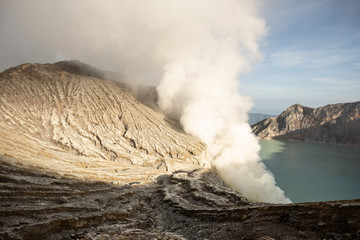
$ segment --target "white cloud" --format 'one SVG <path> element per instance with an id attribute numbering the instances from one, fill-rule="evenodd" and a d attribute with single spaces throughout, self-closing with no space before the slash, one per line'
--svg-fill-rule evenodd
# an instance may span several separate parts
<path id="1" fill-rule="evenodd" d="M 295 47 L 293 48 L 286 49 L 271 54 L 268 60 L 270 65 L 276 65 L 282 67 L 296 67 L 309 68 L 311 69 L 321 67 L 327 67 L 339 64 L 345 63 L 349 63 L 358 59 L 360 50 L 354 49 L 346 49 L 318 50 L 308 50 L 298 49 L 301 47 Z"/>
<path id="2" fill-rule="evenodd" d="M 356 66 L 358 68 L 360 68 L 360 62 L 357 62 L 352 65 Z"/>
<path id="3" fill-rule="evenodd" d="M 316 82 L 328 85 L 334 90 L 343 90 L 351 88 L 360 88 L 360 83 L 359 81 L 347 80 L 342 80 L 334 78 L 328 77 L 319 77 L 315 78 L 310 79 L 314 82 Z"/>

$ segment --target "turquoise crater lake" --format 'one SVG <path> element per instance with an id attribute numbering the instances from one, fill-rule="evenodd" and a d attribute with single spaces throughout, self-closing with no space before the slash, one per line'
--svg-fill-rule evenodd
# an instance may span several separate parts
<path id="1" fill-rule="evenodd" d="M 260 156 L 267 168 L 274 174 L 277 184 L 293 202 L 305 202 L 322 201 L 339 200 L 360 198 L 360 146 L 337 145 L 333 144 L 269 140 L 259 140 L 261 147 Z"/>

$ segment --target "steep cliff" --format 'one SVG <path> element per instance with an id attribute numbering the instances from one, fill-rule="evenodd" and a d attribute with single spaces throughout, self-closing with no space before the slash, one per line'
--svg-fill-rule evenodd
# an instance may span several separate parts
<path id="1" fill-rule="evenodd" d="M 75 62 L 61 62 L 56 64 L 26 64 L 6 70 L 0 76 L 0 239 L 270 239 L 321 239 L 325 238 L 356 239 L 360 236 L 360 200 L 314 203 L 292 204 L 283 205 L 250 202 L 239 193 L 232 190 L 209 168 L 206 144 L 183 132 L 177 123 L 166 118 L 163 114 L 148 107 L 137 100 L 123 85 L 105 80 L 103 71 Z M 139 96 L 153 96 L 153 89 L 141 89 Z"/>
<path id="2" fill-rule="evenodd" d="M 356 102 L 352 103 L 343 103 L 328 105 L 317 108 L 313 108 L 305 107 L 299 104 L 292 105 L 277 117 L 272 117 L 261 121 L 256 124 L 252 125 L 252 129 L 255 134 L 261 138 L 268 139 L 272 138 L 277 139 L 285 139 L 305 141 L 327 142 L 331 143 L 354 144 L 360 144 L 360 102 Z"/>

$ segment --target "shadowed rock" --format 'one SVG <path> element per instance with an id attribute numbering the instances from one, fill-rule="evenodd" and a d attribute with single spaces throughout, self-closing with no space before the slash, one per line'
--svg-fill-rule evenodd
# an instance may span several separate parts
<path id="1" fill-rule="evenodd" d="M 358 239 L 360 235 L 360 200 L 279 205 L 260 203 L 250 203 L 239 194 L 226 187 L 214 173 L 207 170 L 180 171 L 176 173 L 158 176 L 158 180 L 150 184 L 127 184 L 123 185 L 109 184 L 102 181 L 85 181 L 15 166 L 7 164 L 10 158 L 0 154 L 0 224 L 0 239 L 162 239 L 325 239 Z"/>

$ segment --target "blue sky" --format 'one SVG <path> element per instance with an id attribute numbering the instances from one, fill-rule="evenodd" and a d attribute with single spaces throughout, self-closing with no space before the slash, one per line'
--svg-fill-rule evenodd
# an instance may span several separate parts
<path id="1" fill-rule="evenodd" d="M 299 103 L 306 106 L 315 107 L 333 103 L 360 101 L 360 0 L 301 0 L 271 0 L 264 2 L 262 15 L 266 21 L 268 32 L 262 43 L 261 50 L 264 56 L 264 60 L 254 67 L 253 71 L 239 77 L 241 82 L 240 92 L 252 97 L 255 105 L 251 112 L 258 112 L 274 114 L 278 114 L 294 103 Z"/>

